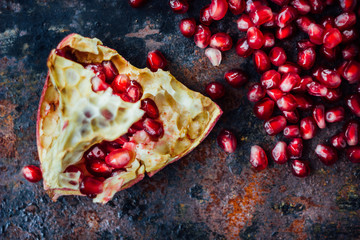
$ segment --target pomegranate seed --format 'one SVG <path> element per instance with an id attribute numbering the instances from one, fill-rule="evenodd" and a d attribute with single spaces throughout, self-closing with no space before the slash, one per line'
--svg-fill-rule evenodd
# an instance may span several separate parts
<path id="1" fill-rule="evenodd" d="M 304 15 L 305 15 L 309 13 L 311 9 L 311 7 L 308 1 L 306 0 L 292 0 L 291 3 L 292 6 L 296 9 L 299 14 Z"/>
<path id="2" fill-rule="evenodd" d="M 224 76 L 224 77 L 228 84 L 235 88 L 238 88 L 242 86 L 248 81 L 248 77 L 247 76 L 242 70 L 237 69 L 233 69 L 228 71 L 227 71 Z"/>
<path id="3" fill-rule="evenodd" d="M 235 152 L 237 145 L 237 140 L 235 135 L 229 130 L 223 129 L 220 133 L 217 138 L 217 142 L 218 144 L 224 151 L 228 153 L 232 153 Z"/>
<path id="4" fill-rule="evenodd" d="M 338 88 L 334 89 L 328 89 L 328 92 L 326 96 L 325 95 L 326 100 L 330 101 L 332 102 L 337 101 L 341 98 L 342 94 L 342 91 Z"/>
<path id="5" fill-rule="evenodd" d="M 273 34 L 269 32 L 267 32 L 263 34 L 264 36 L 264 43 L 263 47 L 266 48 L 270 48 L 274 46 L 275 44 L 275 38 Z"/>
<path id="6" fill-rule="evenodd" d="M 134 8 L 138 8 L 143 6 L 145 4 L 147 0 L 128 0 L 129 5 Z"/>
<path id="7" fill-rule="evenodd" d="M 258 8 L 264 5 L 266 5 L 265 2 L 266 1 L 260 0 L 261 1 L 254 0 L 256 1 L 250 0 L 246 0 L 245 12 L 248 13 L 250 13 L 254 11 Z"/>
<path id="8" fill-rule="evenodd" d="M 126 102 L 130 102 L 133 103 L 138 101 L 141 99 L 143 92 L 143 90 L 141 86 L 137 81 L 132 80 L 130 81 L 130 85 L 126 90 L 126 92 L 120 94 L 121 99 Z"/>
<path id="9" fill-rule="evenodd" d="M 307 86 L 307 84 L 311 83 L 314 80 L 309 76 L 303 76 L 305 77 L 301 78 L 300 82 L 292 89 L 293 92 L 297 92 L 301 93 L 306 92 Z"/>
<path id="10" fill-rule="evenodd" d="M 266 91 L 267 95 L 273 100 L 276 101 L 281 98 L 284 94 L 281 90 L 277 89 L 270 89 Z"/>
<path id="11" fill-rule="evenodd" d="M 249 88 L 247 95 L 247 97 L 250 102 L 256 102 L 264 98 L 266 93 L 264 88 L 258 83 L 257 83 L 253 85 Z"/>
<path id="12" fill-rule="evenodd" d="M 300 160 L 293 160 L 291 164 L 291 170 L 294 176 L 304 178 L 302 177 L 307 177 L 310 173 L 310 168 L 308 163 L 304 161 Z"/>
<path id="13" fill-rule="evenodd" d="M 242 14 L 237 20 L 237 28 L 241 31 L 245 32 L 251 27 L 255 26 L 252 22 L 250 18 L 247 14 Z"/>
<path id="14" fill-rule="evenodd" d="M 103 82 L 107 81 L 106 80 L 106 74 L 105 76 L 104 68 L 102 64 L 89 64 L 84 68 L 92 71 L 93 71 L 96 77 L 98 78 Z"/>
<path id="15" fill-rule="evenodd" d="M 104 160 L 102 159 L 93 159 L 87 158 L 86 161 L 86 168 L 90 174 L 91 174 L 97 177 L 108 177 L 110 176 L 112 172 L 112 168 L 106 164 Z"/>
<path id="16" fill-rule="evenodd" d="M 111 85 L 115 93 L 121 93 L 126 92 L 126 91 L 130 85 L 130 80 L 128 76 L 124 74 L 120 74 L 116 76 Z"/>
<path id="17" fill-rule="evenodd" d="M 266 53 L 264 51 L 260 50 L 256 50 L 253 55 L 255 66 L 257 70 L 257 71 L 262 72 L 269 70 L 271 66 L 270 60 Z"/>
<path id="18" fill-rule="evenodd" d="M 320 25 L 319 24 L 311 23 L 308 28 L 308 33 L 310 41 L 315 44 L 320 45 L 323 43 L 324 28 Z"/>
<path id="19" fill-rule="evenodd" d="M 299 138 L 300 136 L 300 130 L 298 126 L 296 125 L 289 125 L 291 126 L 286 126 L 283 131 L 284 136 L 287 138 Z"/>
<path id="20" fill-rule="evenodd" d="M 230 11 L 235 15 L 238 15 L 242 13 L 245 9 L 245 0 L 228 0 L 228 3 Z"/>
<path id="21" fill-rule="evenodd" d="M 205 50 L 205 54 L 208 58 L 213 66 L 219 66 L 221 64 L 222 58 L 222 54 L 220 50 L 213 48 L 208 48 Z"/>
<path id="22" fill-rule="evenodd" d="M 301 40 L 297 42 L 297 46 L 299 49 L 314 48 L 315 48 L 316 45 L 311 42 L 311 41 L 307 39 L 302 39 L 304 40 Z"/>
<path id="23" fill-rule="evenodd" d="M 275 47 L 270 51 L 269 56 L 269 58 L 271 62 L 273 65 L 278 67 L 282 65 L 286 62 L 287 58 L 287 56 L 284 49 L 280 47 Z"/>
<path id="24" fill-rule="evenodd" d="M 342 32 L 342 43 L 346 44 L 347 43 L 352 42 L 350 41 L 355 41 L 358 37 L 358 31 L 356 29 L 352 28 L 344 30 Z"/>
<path id="25" fill-rule="evenodd" d="M 313 102 L 309 97 L 302 94 L 298 94 L 293 96 L 295 97 L 297 104 L 297 108 L 301 110 L 310 110 L 313 106 Z"/>
<path id="26" fill-rule="evenodd" d="M 222 84 L 218 82 L 210 82 L 206 87 L 206 91 L 209 96 L 213 99 L 218 99 L 223 97 L 225 93 L 225 89 L 223 85 L 224 84 Z"/>
<path id="27" fill-rule="evenodd" d="M 351 12 L 344 12 L 336 17 L 334 21 L 335 26 L 340 30 L 344 30 L 348 29 L 356 24 L 356 17 L 355 13 Z"/>
<path id="28" fill-rule="evenodd" d="M 349 146 L 354 146 L 358 144 L 359 140 L 359 125 L 357 121 L 353 120 L 350 120 L 345 126 L 344 130 L 344 134 L 346 141 Z"/>
<path id="29" fill-rule="evenodd" d="M 330 144 L 331 142 L 332 146 L 339 150 L 345 149 L 347 145 L 346 139 L 345 138 L 345 134 L 341 132 L 341 133 L 334 135 L 330 140 Z"/>
<path id="30" fill-rule="evenodd" d="M 320 52 L 326 59 L 331 60 L 335 60 L 337 58 L 338 52 L 338 47 L 330 48 L 326 48 L 323 44 L 320 49 Z"/>
<path id="31" fill-rule="evenodd" d="M 273 18 L 273 14 L 271 8 L 266 6 L 261 6 L 257 8 L 252 13 L 251 11 L 249 15 L 251 20 L 255 25 L 259 26 L 269 21 Z"/>
<path id="32" fill-rule="evenodd" d="M 287 121 L 286 120 L 284 116 L 277 116 L 270 119 L 264 123 L 264 128 L 267 134 L 271 136 L 275 135 L 281 132 L 286 126 Z"/>
<path id="33" fill-rule="evenodd" d="M 94 197 L 94 195 L 102 193 L 103 189 L 103 182 L 95 178 L 86 176 L 88 177 L 84 177 L 80 184 L 80 188 L 79 188 L 81 193 L 89 196 Z"/>
<path id="34" fill-rule="evenodd" d="M 318 157 L 321 161 L 323 163 L 328 166 L 333 164 L 338 160 L 338 156 L 336 151 L 333 147 L 322 144 L 318 144 L 315 149 L 315 152 Z"/>
<path id="35" fill-rule="evenodd" d="M 250 160 L 251 165 L 258 171 L 265 169 L 268 165 L 268 160 L 265 152 L 260 146 L 256 145 L 255 145 L 251 147 Z"/>
<path id="36" fill-rule="evenodd" d="M 273 160 L 278 164 L 283 164 L 287 162 L 288 160 L 287 149 L 287 145 L 285 142 L 281 141 L 279 141 L 272 150 L 271 155 Z"/>
<path id="37" fill-rule="evenodd" d="M 155 119 L 159 117 L 159 112 L 158 108 L 156 104 L 152 99 L 148 98 L 141 100 L 141 109 L 145 111 L 147 117 L 149 117 Z"/>
<path id="38" fill-rule="evenodd" d="M 125 134 L 123 135 L 113 141 L 121 145 L 123 145 L 127 142 L 129 142 L 129 138 L 127 134 Z"/>
<path id="39" fill-rule="evenodd" d="M 196 28 L 194 36 L 194 40 L 197 47 L 198 46 L 200 48 L 205 48 L 209 45 L 210 41 L 211 33 L 210 29 L 206 26 L 199 24 Z"/>
<path id="40" fill-rule="evenodd" d="M 335 19 L 331 16 L 327 16 L 329 17 L 324 18 L 321 23 L 321 24 L 324 28 L 326 30 L 330 29 L 335 27 L 334 20 Z"/>
<path id="41" fill-rule="evenodd" d="M 276 38 L 281 40 L 289 37 L 293 34 L 294 30 L 294 26 L 291 24 L 289 25 L 288 25 L 283 28 L 277 28 L 275 34 Z"/>
<path id="42" fill-rule="evenodd" d="M 119 74 L 118 71 L 114 65 L 111 61 L 103 61 L 102 63 L 104 71 L 104 73 L 106 77 L 106 82 L 110 84 L 111 84 L 115 77 Z"/>
<path id="43" fill-rule="evenodd" d="M 336 71 L 328 69 L 323 69 L 321 72 L 320 77 L 319 79 L 320 83 L 329 88 L 335 88 L 339 87 L 341 83 L 341 79 L 339 74 Z"/>
<path id="44" fill-rule="evenodd" d="M 196 22 L 194 18 L 184 18 L 186 19 L 182 19 L 179 24 L 180 31 L 182 34 L 184 36 L 188 38 L 192 37 L 194 35 L 196 28 Z"/>
<path id="45" fill-rule="evenodd" d="M 339 44 L 340 44 L 342 40 L 342 36 L 340 31 L 336 28 L 331 28 L 327 30 L 325 30 L 323 37 L 323 41 L 324 47 L 329 48 L 333 48 Z"/>
<path id="46" fill-rule="evenodd" d="M 215 20 L 220 20 L 225 16 L 228 9 L 228 4 L 226 0 L 212 0 L 211 4 L 210 5 L 210 16 Z"/>
<path id="47" fill-rule="evenodd" d="M 240 56 L 246 58 L 250 56 L 253 52 L 253 51 L 252 47 L 251 49 L 247 41 L 247 38 L 241 38 L 243 39 L 239 39 L 236 45 L 236 53 Z"/>
<path id="48" fill-rule="evenodd" d="M 351 61 L 345 62 L 344 63 L 342 69 L 340 69 L 340 73 L 342 77 L 348 81 L 349 81 L 350 84 L 358 82 L 360 78 L 360 62 L 359 62 L 352 60 Z"/>
<path id="49" fill-rule="evenodd" d="M 104 149 L 101 145 L 95 144 L 97 145 L 94 145 L 85 152 L 84 156 L 86 160 L 93 159 L 97 160 L 101 160 L 105 158 L 106 154 L 105 150 Z"/>
<path id="50" fill-rule="evenodd" d="M 213 48 L 219 49 L 221 51 L 226 51 L 230 50 L 233 44 L 232 39 L 228 34 L 224 33 L 220 32 L 222 33 L 217 33 L 213 35 L 210 39 L 210 46 Z"/>
<path id="51" fill-rule="evenodd" d="M 256 117 L 262 120 L 268 120 L 271 116 L 272 115 L 275 103 L 274 101 L 269 98 L 266 97 L 259 101 L 255 104 L 253 110 Z"/>
<path id="52" fill-rule="evenodd" d="M 108 84 L 96 76 L 91 79 L 92 89 L 95 92 L 102 91 L 106 90 L 109 86 Z"/>
<path id="53" fill-rule="evenodd" d="M 278 72 L 281 74 L 291 73 L 290 72 L 299 74 L 300 72 L 300 68 L 295 64 L 290 62 L 286 62 L 286 63 L 278 67 Z"/>
<path id="54" fill-rule="evenodd" d="M 277 100 L 277 104 L 278 108 L 282 111 L 293 111 L 295 110 L 297 106 L 297 102 L 294 96 L 290 94 L 287 94 L 281 97 L 281 98 Z"/>
<path id="55" fill-rule="evenodd" d="M 340 5 L 343 11 L 353 11 L 357 3 L 357 0 L 339 0 Z"/>
<path id="56" fill-rule="evenodd" d="M 321 79 L 321 72 L 322 72 L 324 68 L 322 67 L 318 67 L 314 69 L 312 73 L 313 77 L 318 81 L 322 80 Z"/>
<path id="57" fill-rule="evenodd" d="M 290 159 L 297 159 L 302 157 L 303 146 L 303 142 L 301 138 L 295 138 L 291 140 L 287 147 L 287 152 Z"/>
<path id="58" fill-rule="evenodd" d="M 247 32 L 247 41 L 249 46 L 253 49 L 260 49 L 264 44 L 264 37 L 262 33 L 258 28 L 254 27 L 250 27 Z"/>
<path id="59" fill-rule="evenodd" d="M 352 113 L 358 117 L 360 117 L 360 96 L 358 94 L 354 94 L 347 97 L 346 102 L 347 106 L 348 106 Z"/>
<path id="60" fill-rule="evenodd" d="M 304 140 L 312 139 L 315 135 L 316 131 L 316 124 L 314 119 L 312 118 L 314 117 L 305 117 L 307 118 L 303 118 L 300 122 L 300 129 L 301 135 Z"/>
<path id="61" fill-rule="evenodd" d="M 143 127 L 146 133 L 147 133 L 152 137 L 161 138 L 164 132 L 164 131 L 162 123 L 159 122 L 155 120 L 148 118 L 146 118 L 143 123 Z"/>
<path id="62" fill-rule="evenodd" d="M 134 157 L 132 152 L 126 149 L 118 149 L 111 152 L 106 156 L 105 160 L 106 164 L 107 164 L 115 169 L 117 169 L 124 168 Z"/>
<path id="63" fill-rule="evenodd" d="M 351 146 L 353 147 L 349 147 L 346 151 L 347 158 L 352 162 L 355 163 L 360 163 L 360 146 Z"/>
<path id="64" fill-rule="evenodd" d="M 320 96 L 325 97 L 327 95 L 328 91 L 328 89 L 323 85 L 317 82 L 312 82 L 307 85 L 307 90 L 310 95 L 315 96 Z"/>
<path id="65" fill-rule="evenodd" d="M 262 74 L 261 78 L 260 80 L 262 85 L 265 89 L 269 89 L 278 88 L 280 83 L 281 77 L 281 76 L 277 71 L 273 70 L 269 70 Z"/>
<path id="66" fill-rule="evenodd" d="M 287 121 L 291 123 L 297 123 L 299 120 L 299 115 L 297 110 L 296 109 L 293 111 L 284 111 L 282 112 Z"/>
<path id="67" fill-rule="evenodd" d="M 306 33 L 308 33 L 310 25 L 314 22 L 312 20 L 305 16 L 302 16 L 300 17 L 296 20 L 296 24 L 300 29 L 302 31 Z"/>
<path id="68" fill-rule="evenodd" d="M 136 122 L 129 128 L 128 133 L 131 134 L 137 133 L 136 132 L 144 129 L 143 125 L 144 119 L 143 117 L 142 119 L 141 119 Z"/>
<path id="69" fill-rule="evenodd" d="M 271 0 L 272 2 L 280 6 L 282 6 L 286 5 L 289 1 L 290 0 Z"/>
<path id="70" fill-rule="evenodd" d="M 208 5 L 206 6 L 200 10 L 200 20 L 201 24 L 208 26 L 213 22 L 213 19 L 211 18 L 210 11 L 210 5 Z"/>
<path id="71" fill-rule="evenodd" d="M 30 165 L 29 165 L 22 168 L 22 173 L 25 179 L 32 183 L 39 182 L 41 179 L 42 181 L 42 174 L 41 170 L 38 166 Z"/>
<path id="72" fill-rule="evenodd" d="M 344 118 L 344 108 L 342 107 L 336 107 L 331 109 L 326 112 L 326 121 L 330 123 L 333 123 L 342 121 Z"/>
<path id="73" fill-rule="evenodd" d="M 309 1 L 309 2 L 311 6 L 311 13 L 317 14 L 315 13 L 320 13 L 322 12 L 324 7 L 324 3 L 323 0 L 313 0 Z"/>
<path id="74" fill-rule="evenodd" d="M 281 28 L 283 28 L 287 26 L 293 21 L 295 20 L 297 16 L 297 12 L 293 7 L 289 6 L 284 6 L 277 15 L 277 17 L 275 20 L 276 25 Z"/>
<path id="75" fill-rule="evenodd" d="M 351 45 L 347 45 L 343 48 L 342 52 L 342 56 L 344 59 L 345 60 L 352 60 L 358 55 L 360 51 L 359 50 L 359 46 L 355 44 L 349 44 Z"/>
<path id="76" fill-rule="evenodd" d="M 324 105 L 320 104 L 314 107 L 313 113 L 313 117 L 315 121 L 320 129 L 324 129 L 326 127 L 325 116 L 325 109 Z"/>
<path id="77" fill-rule="evenodd" d="M 301 80 L 298 74 L 291 72 L 287 73 L 282 76 L 281 82 L 279 87 L 281 91 L 286 92 L 290 92 Z"/>
<path id="78" fill-rule="evenodd" d="M 187 12 L 189 7 L 187 0 L 169 0 L 169 3 L 170 7 L 174 13 L 182 14 Z"/>
<path id="79" fill-rule="evenodd" d="M 276 16 L 278 14 L 274 13 L 273 12 L 272 19 L 262 25 L 263 27 L 268 28 L 272 28 L 276 26 L 275 22 Z"/>
<path id="80" fill-rule="evenodd" d="M 301 67 L 306 70 L 309 70 L 314 65 L 316 58 L 316 53 L 314 48 L 307 48 L 305 49 L 301 49 L 298 51 L 297 64 Z"/>
<path id="81" fill-rule="evenodd" d="M 166 66 L 167 66 L 167 62 L 165 58 L 162 53 L 158 50 L 155 50 L 148 53 L 148 54 L 146 63 L 148 68 L 153 72 L 156 72 L 159 68 L 165 70 Z"/>

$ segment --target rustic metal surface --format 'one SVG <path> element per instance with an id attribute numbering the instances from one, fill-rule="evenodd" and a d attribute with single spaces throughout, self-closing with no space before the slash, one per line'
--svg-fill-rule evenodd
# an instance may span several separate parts
<path id="1" fill-rule="evenodd" d="M 90 199 L 83 197 L 63 197 L 53 203 L 42 189 L 41 183 L 33 184 L 26 182 L 20 174 L 22 166 L 29 164 L 38 164 L 35 135 L 36 110 L 46 74 L 46 59 L 48 54 L 65 35 L 74 32 L 101 39 L 106 45 L 115 49 L 137 67 L 144 67 L 146 54 L 149 50 L 160 49 L 170 62 L 169 70 L 182 82 L 192 89 L 204 93 L 204 84 L 214 80 L 223 81 L 223 73 L 230 68 L 237 67 L 247 70 L 251 82 L 257 81 L 259 76 L 254 70 L 251 60 L 237 57 L 233 49 L 225 54 L 223 63 L 219 68 L 212 67 L 202 51 L 195 47 L 192 41 L 181 36 L 178 29 L 178 23 L 183 16 L 172 13 L 164 0 L 160 1 L 151 0 L 143 9 L 131 9 L 125 0 L 113 1 L 109 0 L 87 1 L 69 0 L 59 1 L 53 0 L 21 1 L 1 0 L 0 5 L 0 214 L 0 238 L 5 239 L 238 239 L 360 239 L 360 165 L 351 164 L 344 157 L 332 167 L 326 167 L 319 162 L 312 151 L 317 143 L 337 131 L 342 126 L 334 125 L 320 133 L 316 139 L 306 143 L 304 158 L 311 161 L 312 175 L 304 180 L 292 176 L 287 165 L 283 166 L 271 164 L 267 170 L 256 172 L 252 170 L 248 161 L 250 145 L 259 144 L 269 151 L 278 137 L 269 137 L 264 134 L 262 123 L 253 116 L 252 109 L 245 96 L 248 85 L 242 89 L 236 90 L 226 86 L 227 94 L 219 103 L 225 113 L 212 132 L 199 147 L 183 159 L 167 167 L 152 178 L 147 178 L 130 189 L 120 192 L 106 205 L 93 204 Z M 240 145 L 234 154 L 226 154 L 220 150 L 215 141 L 217 134 L 225 126 L 236 132 Z M 227 31 L 237 40 L 241 35 L 235 29 L 234 16 L 228 14 L 226 18 L 211 27 L 223 31 Z M 198 16 L 199 9 L 209 1 L 192 1 L 190 11 L 185 16 Z M 286 44 L 288 51 L 294 48 L 293 39 Z"/>

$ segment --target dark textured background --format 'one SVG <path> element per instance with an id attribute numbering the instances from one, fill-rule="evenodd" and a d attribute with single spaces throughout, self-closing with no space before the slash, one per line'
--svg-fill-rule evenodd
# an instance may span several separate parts
<path id="1" fill-rule="evenodd" d="M 58 1 L 54 0 L 20 1 L 0 0 L 0 202 L 0 238 L 7 239 L 238 239 L 360 239 L 360 165 L 352 164 L 344 157 L 332 167 L 326 167 L 317 160 L 312 150 L 317 143 L 335 133 L 341 126 L 336 124 L 318 134 L 317 138 L 305 143 L 304 158 L 309 160 L 313 169 L 310 177 L 303 179 L 296 178 L 289 171 L 289 166 L 270 165 L 267 170 L 256 172 L 251 169 L 248 159 L 251 145 L 260 144 L 269 152 L 277 137 L 267 137 L 262 128 L 262 123 L 253 116 L 252 107 L 246 99 L 247 86 L 239 91 L 226 86 L 227 94 L 219 103 L 225 113 L 207 139 L 185 158 L 167 167 L 152 178 L 147 178 L 130 189 L 120 192 L 106 205 L 93 204 L 90 199 L 83 197 L 63 197 L 53 203 L 42 189 L 41 183 L 33 184 L 26 182 L 20 174 L 23 165 L 39 163 L 36 149 L 35 128 L 37 106 L 46 74 L 46 59 L 50 51 L 66 35 L 73 32 L 101 39 L 105 45 L 115 49 L 135 66 L 144 68 L 147 51 L 159 48 L 170 62 L 169 69 L 179 80 L 192 89 L 204 93 L 205 84 L 214 80 L 222 81 L 223 72 L 236 66 L 247 71 L 251 82 L 257 81 L 259 76 L 254 70 L 251 60 L 237 57 L 234 50 L 226 53 L 222 65 L 217 68 L 211 66 L 203 51 L 195 47 L 193 41 L 180 36 L 177 23 L 184 17 L 172 13 L 164 0 L 150 0 L 144 8 L 136 9 L 129 7 L 126 0 L 108 0 L 88 1 L 70 0 Z M 225 154 L 216 144 L 217 133 L 225 126 L 235 130 L 240 145 L 234 154 Z M 235 17 L 229 13 L 225 19 L 211 26 L 213 30 L 226 31 L 237 40 L 241 34 L 236 31 Z M 191 8 L 186 15 L 198 18 L 199 9 L 209 2 L 197 0 L 191 2 Z M 290 39 L 285 45 L 289 54 L 294 47 L 294 39 Z M 339 12 L 335 7 L 330 12 Z"/>

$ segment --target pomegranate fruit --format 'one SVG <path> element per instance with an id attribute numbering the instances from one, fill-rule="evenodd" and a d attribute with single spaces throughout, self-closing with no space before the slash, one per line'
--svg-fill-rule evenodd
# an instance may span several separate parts
<path id="1" fill-rule="evenodd" d="M 294 176 L 304 178 L 302 177 L 307 177 L 310 173 L 310 168 L 308 162 L 301 160 L 293 160 L 291 163 L 291 172 L 292 172 Z"/>
<path id="2" fill-rule="evenodd" d="M 37 166 L 31 165 L 29 165 L 22 168 L 22 173 L 25 179 L 33 183 L 38 182 L 42 180 L 42 173 L 39 167 Z"/>
<path id="3" fill-rule="evenodd" d="M 256 145 L 255 145 L 251 147 L 250 154 L 250 162 L 252 166 L 253 166 L 255 170 L 259 171 L 264 169 L 267 168 L 268 164 L 268 159 L 265 152 L 260 146 Z"/>
<path id="4" fill-rule="evenodd" d="M 279 164 L 285 164 L 288 160 L 287 149 L 287 145 L 285 142 L 281 141 L 279 141 L 272 150 L 271 154 L 273 161 Z"/>
<path id="5" fill-rule="evenodd" d="M 237 141 L 236 137 L 231 130 L 223 129 L 220 133 L 217 138 L 217 142 L 220 147 L 226 152 L 228 153 L 232 153 L 235 152 L 237 145 Z"/>

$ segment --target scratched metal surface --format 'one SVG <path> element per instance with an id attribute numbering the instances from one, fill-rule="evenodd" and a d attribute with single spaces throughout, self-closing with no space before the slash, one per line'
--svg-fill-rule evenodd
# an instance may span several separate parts
<path id="1" fill-rule="evenodd" d="M 201 49 L 194 47 L 193 41 L 180 36 L 177 25 L 183 16 L 172 13 L 164 1 L 150 0 L 145 7 L 137 10 L 130 8 L 125 0 L 113 1 L 109 0 L 87 1 L 69 0 L 59 1 L 53 0 L 19 1 L 1 0 L 0 6 L 0 238 L 5 239 L 239 239 L 360 239 L 360 165 L 351 164 L 344 157 L 332 167 L 326 167 L 317 160 L 312 150 L 317 143 L 337 131 L 342 126 L 334 125 L 318 134 L 317 138 L 307 143 L 304 158 L 311 161 L 312 175 L 305 179 L 294 178 L 289 171 L 289 167 L 270 164 L 269 168 L 261 172 L 253 172 L 248 161 L 250 145 L 259 144 L 269 152 L 276 138 L 266 136 L 262 128 L 262 123 L 253 116 L 252 109 L 245 96 L 248 85 L 238 91 L 226 86 L 227 94 L 219 103 L 225 113 L 207 139 L 185 158 L 167 167 L 152 178 L 147 178 L 130 189 L 120 192 L 106 205 L 93 204 L 90 199 L 78 197 L 63 197 L 53 203 L 42 189 L 41 183 L 31 184 L 25 181 L 20 174 L 21 167 L 28 164 L 38 164 L 35 134 L 36 110 L 46 74 L 46 59 L 49 52 L 66 35 L 73 32 L 101 39 L 106 45 L 115 49 L 137 67 L 144 67 L 146 54 L 149 50 L 160 49 L 170 62 L 169 70 L 182 82 L 192 89 L 204 93 L 204 84 L 214 80 L 223 81 L 223 73 L 230 68 L 237 67 L 247 70 L 251 82 L 257 81 L 259 76 L 254 70 L 251 59 L 238 58 L 233 50 L 225 54 L 223 63 L 219 68 L 212 67 Z M 220 150 L 215 141 L 217 134 L 225 126 L 236 132 L 240 145 L 234 154 L 226 154 Z M 211 28 L 229 32 L 234 39 L 240 38 L 233 20 L 237 18 L 228 13 L 226 18 Z M 198 17 L 199 9 L 210 1 L 192 1 L 190 10 L 185 16 Z M 287 49 L 294 49 L 294 38 L 286 43 Z"/>

